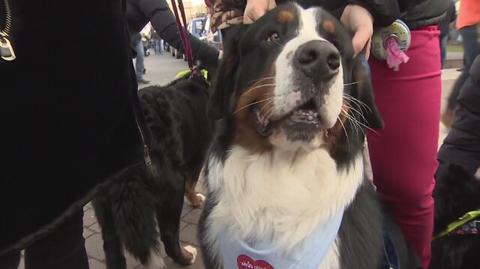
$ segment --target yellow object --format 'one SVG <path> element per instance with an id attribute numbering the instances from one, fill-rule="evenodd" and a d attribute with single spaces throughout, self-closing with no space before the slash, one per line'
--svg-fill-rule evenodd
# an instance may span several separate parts
<path id="1" fill-rule="evenodd" d="M 186 77 L 190 76 L 191 72 L 191 70 L 190 69 L 187 69 L 180 71 L 176 74 L 175 79 L 177 79 Z M 207 83 L 208 83 L 208 71 L 206 69 L 202 69 L 201 68 L 200 73 Z"/>
<path id="2" fill-rule="evenodd" d="M 448 225 L 446 229 L 439 234 L 434 237 L 433 240 L 434 240 L 449 234 L 460 227 L 469 222 L 479 217 L 480 217 L 480 210 L 474 210 L 476 211 L 471 211 L 467 213 L 461 217 L 457 220 Z"/>

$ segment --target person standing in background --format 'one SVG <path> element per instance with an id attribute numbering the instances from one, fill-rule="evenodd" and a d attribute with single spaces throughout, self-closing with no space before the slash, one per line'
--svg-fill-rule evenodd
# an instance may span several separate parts
<path id="1" fill-rule="evenodd" d="M 132 35 L 131 34 L 131 38 L 132 46 L 135 52 L 134 59 L 135 57 L 135 70 L 137 82 L 139 85 L 142 84 L 149 84 L 150 82 L 143 77 L 146 72 L 144 60 L 145 54 L 141 33 L 136 33 Z"/>
<path id="2" fill-rule="evenodd" d="M 441 58 L 441 66 L 443 70 L 443 68 L 447 53 L 447 48 L 450 29 L 451 24 L 456 20 L 457 16 L 456 11 L 455 2 L 452 0 L 450 9 L 448 11 L 446 15 L 445 19 L 442 20 L 440 24 L 440 36 Z"/>
<path id="3" fill-rule="evenodd" d="M 454 109 L 456 105 L 458 96 L 468 76 L 469 71 L 474 60 L 480 53 L 480 0 L 460 0 L 460 7 L 458 16 L 456 26 L 459 31 L 462 38 L 464 53 L 464 66 L 460 76 L 455 83 L 448 99 L 447 107 L 442 115 L 442 121 L 447 127 L 451 127 L 454 117 Z"/>
<path id="4" fill-rule="evenodd" d="M 146 38 L 148 42 L 152 28 L 150 23 L 146 24 L 142 30 L 138 33 L 131 35 L 132 42 L 132 46 L 136 54 L 135 59 L 135 69 L 137 81 L 138 84 L 148 84 L 151 82 L 143 78 L 146 73 L 145 62 L 145 57 L 148 56 L 148 47 L 146 47 L 144 42 L 144 38 Z"/>

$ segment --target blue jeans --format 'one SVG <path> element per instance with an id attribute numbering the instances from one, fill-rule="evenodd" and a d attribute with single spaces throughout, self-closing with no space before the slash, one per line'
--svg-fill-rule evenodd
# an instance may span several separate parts
<path id="1" fill-rule="evenodd" d="M 139 81 L 143 79 L 144 71 L 145 68 L 144 63 L 144 49 L 142 41 L 140 40 L 134 47 L 136 54 L 137 54 L 135 60 L 135 69 L 137 81 Z"/>
<path id="2" fill-rule="evenodd" d="M 468 73 L 473 62 L 476 56 L 480 54 L 480 24 L 478 24 L 462 28 L 459 32 L 460 32 L 463 40 L 464 56 L 464 66 L 463 70 L 461 74 L 457 80 L 454 85 L 451 93 L 448 100 L 448 108 L 453 110 L 456 104 L 456 100 L 459 95 L 464 83 L 468 77 Z"/>
<path id="3" fill-rule="evenodd" d="M 163 40 L 161 39 L 154 39 L 154 47 L 155 53 L 157 53 L 161 55 L 162 53 L 163 55 Z"/>

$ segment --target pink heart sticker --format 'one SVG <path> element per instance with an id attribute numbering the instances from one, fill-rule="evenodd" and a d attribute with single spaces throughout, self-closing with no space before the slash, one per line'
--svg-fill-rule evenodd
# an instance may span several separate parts
<path id="1" fill-rule="evenodd" d="M 274 267 L 267 262 L 263 260 L 255 260 L 246 255 L 242 255 L 238 256 L 237 261 L 238 269 L 274 269 Z"/>

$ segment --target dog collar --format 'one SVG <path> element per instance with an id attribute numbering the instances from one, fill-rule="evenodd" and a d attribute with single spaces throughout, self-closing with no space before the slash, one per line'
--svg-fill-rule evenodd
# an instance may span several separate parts
<path id="1" fill-rule="evenodd" d="M 176 75 L 175 78 L 176 79 L 188 77 L 192 75 L 192 70 L 190 69 L 187 69 L 179 71 Z M 210 85 L 210 83 L 208 79 L 208 70 L 204 69 L 200 69 L 202 70 L 198 70 L 198 72 L 194 71 L 195 72 L 203 77 L 206 83 Z"/>
<path id="2" fill-rule="evenodd" d="M 223 268 L 236 269 L 317 269 L 324 259 L 336 239 L 343 216 L 343 211 L 338 213 L 326 222 L 321 224 L 288 256 L 282 255 L 278 249 L 274 246 L 257 245 L 251 246 L 241 240 L 228 237 L 229 233 L 228 231 L 221 233 L 219 239 L 219 248 L 223 262 Z"/>
<path id="3" fill-rule="evenodd" d="M 475 220 L 480 216 L 480 209 L 468 212 L 464 215 L 455 221 L 449 224 L 446 229 L 434 237 L 433 240 L 437 239 L 450 234 L 460 234 L 464 235 L 469 234 L 479 234 L 480 225 L 480 221 Z"/>

